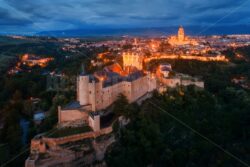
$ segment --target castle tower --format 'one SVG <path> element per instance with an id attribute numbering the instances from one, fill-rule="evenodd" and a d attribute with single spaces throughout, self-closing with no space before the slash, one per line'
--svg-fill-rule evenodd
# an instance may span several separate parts
<path id="1" fill-rule="evenodd" d="M 136 67 L 137 69 L 142 70 L 143 57 L 136 53 L 131 53 L 125 52 L 127 53 L 123 53 L 123 67 L 132 66 Z"/>
<path id="2" fill-rule="evenodd" d="M 184 41 L 185 37 L 185 34 L 184 29 L 181 25 L 178 30 L 178 41 Z"/>
<path id="3" fill-rule="evenodd" d="M 85 105 L 89 104 L 89 86 L 88 88 L 89 82 L 89 76 L 87 75 L 80 75 L 77 80 L 78 84 L 77 87 L 78 85 L 78 90 L 77 88 L 78 94 L 77 92 L 78 96 L 78 99 L 80 103 L 80 105 Z"/>
<path id="4" fill-rule="evenodd" d="M 77 98 L 80 103 L 80 105 L 85 105 L 89 104 L 89 76 L 85 74 L 85 71 L 83 66 L 82 69 L 82 73 L 78 76 L 77 81 L 77 96 L 78 96 Z"/>

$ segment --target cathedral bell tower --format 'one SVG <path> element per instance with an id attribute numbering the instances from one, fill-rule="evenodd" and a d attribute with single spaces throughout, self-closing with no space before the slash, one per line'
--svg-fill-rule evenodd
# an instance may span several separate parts
<path id="1" fill-rule="evenodd" d="M 185 40 L 185 34 L 184 29 L 181 25 L 178 30 L 178 41 L 180 41 L 180 42 Z"/>

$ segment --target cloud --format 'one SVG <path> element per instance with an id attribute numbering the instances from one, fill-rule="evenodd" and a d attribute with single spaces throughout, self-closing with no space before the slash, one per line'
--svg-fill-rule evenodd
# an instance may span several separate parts
<path id="1" fill-rule="evenodd" d="M 247 0 L 195 0 L 118 0 L 41 0 L 0 0 L 0 6 L 4 6 L 0 10 L 0 28 L 8 25 L 16 26 L 17 31 L 23 25 L 27 26 L 28 29 L 33 29 L 34 31 L 51 30 L 77 28 L 81 28 L 95 26 L 119 27 L 154 26 L 184 25 L 207 24 L 211 24 L 215 22 L 232 10 L 244 3 L 245 3 L 242 7 L 220 22 L 220 24 L 249 24 L 250 10 L 249 12 L 250 3 L 246 3 Z"/>
<path id="2" fill-rule="evenodd" d="M 138 16 L 134 15 L 136 16 L 130 16 L 129 18 L 137 20 L 145 20 L 147 21 L 152 20 L 157 21 L 155 20 L 166 21 L 173 20 L 177 20 L 181 17 L 177 15 L 173 16 L 175 15 L 170 16 L 172 15 L 168 16 Z"/>
<path id="3" fill-rule="evenodd" d="M 249 19 L 249 12 L 243 11 L 241 11 L 232 15 L 228 15 L 228 18 L 227 15 L 216 14 L 215 12 L 215 14 L 211 13 L 207 15 L 203 16 L 194 17 L 193 20 L 196 22 L 205 23 L 209 24 L 210 23 L 215 23 L 219 21 L 220 19 L 223 23 L 224 24 L 230 24 L 234 25 L 237 24 L 241 24 L 245 20 Z"/>
<path id="4" fill-rule="evenodd" d="M 16 17 L 11 14 L 7 9 L 1 8 L 0 9 L 0 26 L 10 26 L 15 25 L 22 26 L 32 24 L 32 21 L 28 19 Z"/>
<path id="5" fill-rule="evenodd" d="M 196 1 L 200 3 L 190 5 L 190 7 L 189 9 L 193 12 L 201 12 L 212 11 L 223 10 L 227 10 L 229 8 L 234 8 L 241 5 L 245 1 L 247 0 L 236 0 L 238 1 L 232 0 L 223 0 L 217 1 L 219 0 L 212 0 L 208 2 L 210 3 L 206 3 L 206 1 L 202 0 L 200 1 Z"/>

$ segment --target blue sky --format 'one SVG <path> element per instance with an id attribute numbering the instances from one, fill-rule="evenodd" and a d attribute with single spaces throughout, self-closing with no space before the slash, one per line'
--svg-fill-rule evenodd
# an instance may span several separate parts
<path id="1" fill-rule="evenodd" d="M 216 25 L 233 25 L 250 24 L 250 0 L 0 0 L 0 33 L 39 32 L 39 31 L 60 30 L 68 29 L 89 28 L 116 27 L 120 28 L 133 27 L 158 27 L 182 25 L 197 25 L 208 26 L 213 24 L 223 17 L 223 19 Z"/>

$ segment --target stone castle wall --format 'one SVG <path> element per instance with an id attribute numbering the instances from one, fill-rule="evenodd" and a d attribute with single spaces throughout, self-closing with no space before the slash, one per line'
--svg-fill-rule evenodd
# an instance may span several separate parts
<path id="1" fill-rule="evenodd" d="M 201 88 L 204 88 L 204 82 L 202 81 L 198 81 L 186 80 L 182 80 L 181 83 L 183 86 L 194 85 Z"/>
<path id="2" fill-rule="evenodd" d="M 178 59 L 191 60 L 208 61 L 217 61 L 228 62 L 228 60 L 224 55 L 210 56 L 200 56 L 186 55 L 182 55 L 166 54 L 161 54 L 157 53 L 152 56 L 148 58 L 145 58 L 144 61 L 145 62 L 147 63 L 153 60 L 166 59 Z"/>
<path id="3" fill-rule="evenodd" d="M 89 116 L 88 119 L 89 125 L 96 133 L 96 131 L 100 131 L 100 126 L 101 128 L 100 123 L 100 115 L 95 115 L 93 116 Z"/>
<path id="4" fill-rule="evenodd" d="M 83 140 L 89 138 L 95 138 L 99 136 L 111 133 L 113 130 L 111 125 L 110 127 L 104 128 L 98 131 L 94 132 L 93 131 L 79 134 L 63 137 L 58 138 L 54 138 L 42 137 L 38 139 L 32 139 L 31 142 L 31 153 L 45 153 L 47 148 L 52 149 L 52 150 L 57 148 L 57 146 L 63 144 L 76 141 Z"/>
<path id="5" fill-rule="evenodd" d="M 92 111 L 96 111 L 104 109 L 111 105 L 117 98 L 117 97 L 120 93 L 124 94 L 127 98 L 129 102 L 133 102 L 148 92 L 153 90 L 156 89 L 156 81 L 155 79 L 151 79 L 149 75 L 148 75 L 141 77 L 131 82 L 125 81 L 120 82 L 116 84 L 110 86 L 104 87 L 103 86 L 102 82 L 90 83 L 88 84 L 87 88 L 83 89 L 77 89 L 82 92 L 78 92 L 80 104 L 84 104 L 87 100 L 90 103 L 88 104 L 92 106 Z M 83 85 L 79 84 L 79 87 L 82 87 L 87 84 L 84 83 Z M 88 92 L 88 96 L 86 96 L 86 92 Z M 84 96 L 81 95 L 83 92 Z M 88 100 L 85 99 L 88 98 Z M 83 76 L 86 77 L 88 76 Z"/>
<path id="6" fill-rule="evenodd" d="M 177 85 L 181 85 L 181 79 L 179 78 L 160 78 L 160 80 L 163 84 L 168 86 L 169 87 L 173 88 L 177 86 Z"/>
<path id="7" fill-rule="evenodd" d="M 152 91 L 152 89 L 156 89 L 156 81 L 155 79 L 151 79 L 150 76 L 145 76 L 147 77 L 139 78 L 139 79 L 134 81 L 133 83 L 132 81 L 131 88 L 131 99 L 130 97 L 129 102 L 133 102 L 140 98 L 141 97 L 148 92 Z"/>
<path id="8" fill-rule="evenodd" d="M 86 112 L 81 111 L 77 109 L 67 110 L 61 110 L 59 107 L 58 112 L 58 122 L 60 123 L 69 122 L 73 122 L 79 120 L 87 120 L 88 118 L 88 113 Z"/>
<path id="9" fill-rule="evenodd" d="M 204 83 L 205 82 L 196 80 L 188 79 L 183 79 L 178 77 L 176 78 L 160 78 L 160 81 L 165 85 L 168 87 L 174 88 L 175 87 L 179 85 L 179 86 L 183 85 L 182 86 L 194 85 L 201 88 L 204 88 Z"/>

